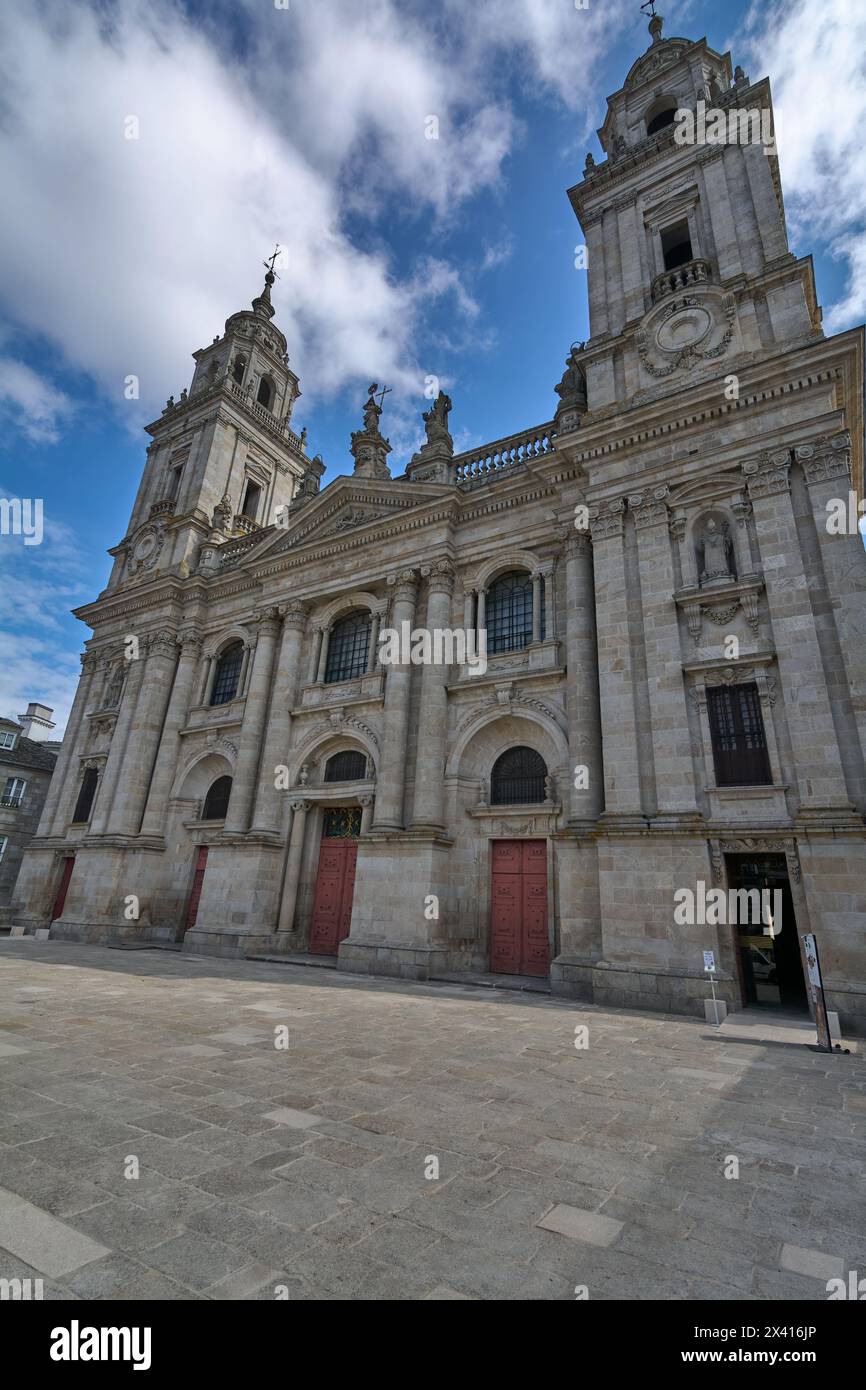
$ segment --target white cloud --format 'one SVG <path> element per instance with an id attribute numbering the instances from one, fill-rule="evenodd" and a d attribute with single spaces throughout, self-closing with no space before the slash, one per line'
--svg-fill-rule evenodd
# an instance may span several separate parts
<path id="1" fill-rule="evenodd" d="M 851 326 L 866 317 L 866 140 L 866 86 L 863 57 L 866 46 L 866 9 L 860 0 L 827 0 L 819 7 L 806 0 L 779 0 L 769 5 L 763 2 L 749 12 L 743 38 L 734 40 L 734 60 L 743 63 L 754 80 L 766 73 L 771 79 L 782 179 L 789 230 L 801 250 L 810 250 L 816 241 L 827 241 L 834 255 L 848 261 L 848 283 L 842 298 L 825 311 L 825 328 L 832 333 Z"/>
<path id="2" fill-rule="evenodd" d="M 64 427 L 74 413 L 74 402 L 53 383 L 37 374 L 26 364 L 4 355 L 0 360 L 0 424 L 9 425 L 30 443 L 51 444 L 59 441 Z"/>
<path id="3" fill-rule="evenodd" d="M 418 373 L 415 354 L 427 307 L 440 297 L 436 281 L 394 276 L 389 249 L 370 249 L 370 231 L 429 212 L 436 222 L 455 218 L 466 199 L 502 188 L 504 161 L 521 135 L 512 100 L 518 86 L 562 100 L 573 110 L 592 107 L 593 63 L 614 38 L 610 4 L 579 12 L 564 0 L 487 0 L 481 6 L 423 0 L 294 0 L 286 11 L 260 0 L 219 0 L 187 14 L 178 0 L 133 1 L 46 0 L 41 6 L 4 6 L 0 19 L 0 90 L 3 94 L 2 187 L 15 189 L 0 226 L 0 254 L 6 271 L 3 304 L 10 319 L 59 348 L 66 363 L 93 378 L 135 431 L 191 378 L 190 352 L 220 332 L 225 318 L 259 292 L 260 260 L 275 240 L 289 247 L 289 264 L 277 286 L 274 302 L 307 398 L 375 375 L 407 391 Z M 457 313 L 472 314 L 472 290 L 454 281 Z M 31 428 L 50 435 L 63 419 L 35 411 Z M 139 376 L 142 401 L 124 402 L 126 374 Z M 126 139 L 128 116 L 137 118 L 140 139 Z M 439 140 L 427 139 L 429 115 L 439 120 Z"/>

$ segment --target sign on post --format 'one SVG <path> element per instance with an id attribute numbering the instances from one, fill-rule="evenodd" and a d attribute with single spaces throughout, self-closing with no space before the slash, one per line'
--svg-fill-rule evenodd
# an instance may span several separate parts
<path id="1" fill-rule="evenodd" d="M 803 935 L 804 951 L 807 968 L 807 978 L 809 991 L 813 1007 L 817 1034 L 817 1045 L 824 1050 L 832 1051 L 817 945 L 815 935 L 811 933 Z"/>
<path id="2" fill-rule="evenodd" d="M 714 973 L 716 969 L 714 951 L 703 951 L 704 967 L 704 971 L 708 973 Z"/>

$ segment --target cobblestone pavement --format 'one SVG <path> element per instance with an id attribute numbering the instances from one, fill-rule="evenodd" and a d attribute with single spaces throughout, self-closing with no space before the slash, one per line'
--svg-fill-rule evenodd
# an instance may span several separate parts
<path id="1" fill-rule="evenodd" d="M 0 1278 L 42 1277 L 46 1299 L 569 1299 L 584 1285 L 591 1299 L 826 1299 L 826 1280 L 866 1266 L 863 1159 L 866 1146 L 866 1066 L 860 1057 L 822 1056 L 804 1047 L 723 1038 L 698 1021 L 575 1005 L 533 996 L 362 979 L 311 969 L 8 939 L 0 941 Z M 588 1026 L 589 1048 L 575 1048 L 575 1027 Z M 739 1159 L 739 1178 L 724 1177 L 729 1155 Z M 275 1047 L 280 1027 L 288 1028 L 288 1048 Z"/>

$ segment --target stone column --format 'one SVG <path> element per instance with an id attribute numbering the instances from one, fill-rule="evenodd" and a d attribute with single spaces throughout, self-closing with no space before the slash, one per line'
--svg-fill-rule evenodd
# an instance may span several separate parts
<path id="1" fill-rule="evenodd" d="M 324 682 L 327 667 L 327 663 L 330 635 L 330 628 L 322 629 L 318 668 L 316 676 L 316 682 L 320 684 Z"/>
<path id="2" fill-rule="evenodd" d="M 595 821 L 604 807 L 604 779 L 598 687 L 598 654 L 596 642 L 592 544 L 588 531 L 572 531 L 566 543 L 566 595 L 565 636 L 567 671 L 566 689 L 569 747 L 572 763 L 571 821 Z M 586 767 L 587 788 L 575 787 L 578 770 Z"/>
<path id="3" fill-rule="evenodd" d="M 624 499 L 618 498 L 603 503 L 592 511 L 591 517 L 595 586 L 596 622 L 605 787 L 605 816 L 629 820 L 643 819 L 637 737 L 635 683 L 628 617 L 629 596 L 626 583 L 624 543 Z"/>
<path id="4" fill-rule="evenodd" d="M 790 734 L 800 803 L 799 817 L 819 817 L 832 807 L 836 815 L 850 806 L 833 719 L 790 492 L 790 453 L 785 449 L 743 465 L 752 504 L 784 702 L 784 710 Z"/>
<path id="5" fill-rule="evenodd" d="M 444 774 L 446 755 L 448 665 L 431 662 L 422 667 L 421 692 L 415 772 L 413 829 L 444 831 Z M 435 652 L 435 632 L 451 629 L 451 599 L 454 577 L 453 567 L 446 558 L 421 569 L 428 582 L 427 626 Z"/>
<path id="6" fill-rule="evenodd" d="M 129 751 L 124 761 L 122 778 L 109 817 L 109 833 L 136 835 L 139 830 L 175 673 L 178 647 L 175 633 L 162 629 L 151 638 L 142 684 L 129 734 Z"/>
<path id="7" fill-rule="evenodd" d="M 537 643 L 541 641 L 541 621 L 543 586 L 543 577 L 539 571 L 532 575 L 533 595 L 532 626 L 532 642 Z"/>
<path id="8" fill-rule="evenodd" d="M 411 663 L 390 665 L 387 673 L 384 701 L 384 732 L 381 763 L 377 785 L 375 829 L 404 829 L 403 805 L 411 678 Z M 402 621 L 408 622 L 411 631 L 414 621 L 417 587 L 417 571 L 408 569 L 388 577 L 388 584 L 393 591 L 390 625 L 400 633 Z"/>
<path id="9" fill-rule="evenodd" d="M 292 711 L 296 698 L 300 674 L 301 652 L 307 617 L 307 605 L 294 599 L 288 606 L 284 614 L 282 638 L 273 680 L 273 687 L 252 824 L 253 831 L 265 833 L 279 833 L 281 817 L 281 794 L 275 786 L 276 775 L 275 768 L 285 764 L 291 739 Z"/>
<path id="10" fill-rule="evenodd" d="M 698 162 L 702 171 L 720 277 L 724 282 L 743 272 L 734 207 L 726 175 L 725 160 L 725 146 L 711 146 L 698 153 Z"/>
<path id="11" fill-rule="evenodd" d="M 590 332 L 593 339 L 598 338 L 609 330 L 607 302 L 603 227 L 601 214 L 599 213 L 584 224 L 587 252 Z"/>
<path id="12" fill-rule="evenodd" d="M 475 614 L 476 598 L 476 594 L 474 589 L 467 589 L 464 594 L 464 628 L 468 636 L 470 631 L 476 630 Z"/>
<path id="13" fill-rule="evenodd" d="M 279 610 L 272 606 L 258 616 L 259 634 L 252 662 L 230 800 L 224 828 L 226 833 L 246 832 L 256 789 L 256 778 L 262 750 L 262 738 L 272 683 L 275 646 L 279 627 Z"/>
<path id="14" fill-rule="evenodd" d="M 211 686 L 211 682 L 215 658 L 214 653 L 209 653 L 203 657 L 203 668 L 202 679 L 199 690 L 198 704 L 203 706 L 206 702 L 208 698 Z"/>
<path id="15" fill-rule="evenodd" d="M 308 804 L 304 799 L 291 802 L 292 822 L 286 861 L 286 866 L 277 928 L 278 932 L 288 932 L 293 930 L 304 843 Z"/>
<path id="16" fill-rule="evenodd" d="M 75 785 L 77 798 L 78 761 L 75 755 L 79 744 L 80 735 L 98 661 L 95 653 L 83 652 L 81 656 L 81 674 L 68 721 L 61 749 L 54 768 L 37 830 L 37 837 L 47 836 L 51 833 L 61 796 L 69 778 Z M 59 824 L 59 818 L 54 833 L 62 833 L 66 826 Z"/>
<path id="17" fill-rule="evenodd" d="M 380 613 L 373 613 L 371 618 L 370 643 L 367 665 L 367 674 L 372 674 L 376 671 L 378 662 L 378 639 L 380 624 Z"/>
<path id="18" fill-rule="evenodd" d="M 682 665 L 682 656 L 677 610 L 672 597 L 676 587 L 667 503 L 668 487 L 661 487 L 652 492 L 628 497 L 628 504 L 635 521 L 640 571 L 642 612 L 647 669 L 647 682 L 656 774 L 657 807 L 659 815 L 695 817 L 698 813 L 694 768 Z"/>
<path id="19" fill-rule="evenodd" d="M 544 604 L 541 611 L 542 620 L 541 627 L 542 641 L 550 642 L 556 637 L 555 608 L 553 582 L 553 570 L 541 570 L 541 580 L 544 585 Z"/>
<path id="20" fill-rule="evenodd" d="M 103 775 L 99 786 L 90 824 L 90 833 L 96 835 L 106 833 L 113 802 L 121 771 L 130 729 L 132 725 L 142 684 L 149 639 L 143 638 L 140 643 L 139 656 L 130 662 L 131 669 L 126 680 Z"/>
<path id="21" fill-rule="evenodd" d="M 308 683 L 312 684 L 316 682 L 323 631 L 322 627 L 316 626 L 313 630 L 313 639 L 309 672 L 308 679 Z"/>
<path id="22" fill-rule="evenodd" d="M 374 797 L 371 795 L 363 795 L 359 799 L 362 808 L 361 831 L 362 835 L 367 834 L 371 828 L 373 813 Z"/>
<path id="23" fill-rule="evenodd" d="M 486 588 L 479 588 L 477 592 L 476 603 L 476 628 L 479 633 L 486 628 Z"/>
<path id="24" fill-rule="evenodd" d="M 180 731 L 188 719 L 194 682 L 201 649 L 201 636 L 190 629 L 180 633 L 178 640 L 181 650 L 146 803 L 141 829 L 141 834 L 160 835 L 164 832 L 167 804 L 173 780 L 180 761 L 181 749 Z"/>
<path id="25" fill-rule="evenodd" d="M 851 436 L 846 431 L 797 448 L 794 454 L 801 466 L 817 533 L 821 560 L 828 587 L 839 645 L 839 684 L 846 683 L 856 729 L 852 730 L 850 742 L 860 744 L 859 773 L 866 758 L 866 625 L 866 554 L 860 534 L 827 526 L 832 515 L 837 515 L 839 501 L 850 511 L 851 479 Z"/>

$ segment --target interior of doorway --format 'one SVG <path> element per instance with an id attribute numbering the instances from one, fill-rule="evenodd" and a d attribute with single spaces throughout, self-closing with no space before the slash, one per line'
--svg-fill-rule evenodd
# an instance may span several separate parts
<path id="1" fill-rule="evenodd" d="M 781 914 L 774 914 L 771 924 L 738 921 L 732 925 L 743 1007 L 767 1009 L 782 1013 L 809 1015 L 800 939 L 785 854 L 726 855 L 728 889 L 753 889 L 770 894 L 769 903 L 774 904 L 777 890 L 781 895 Z"/>

